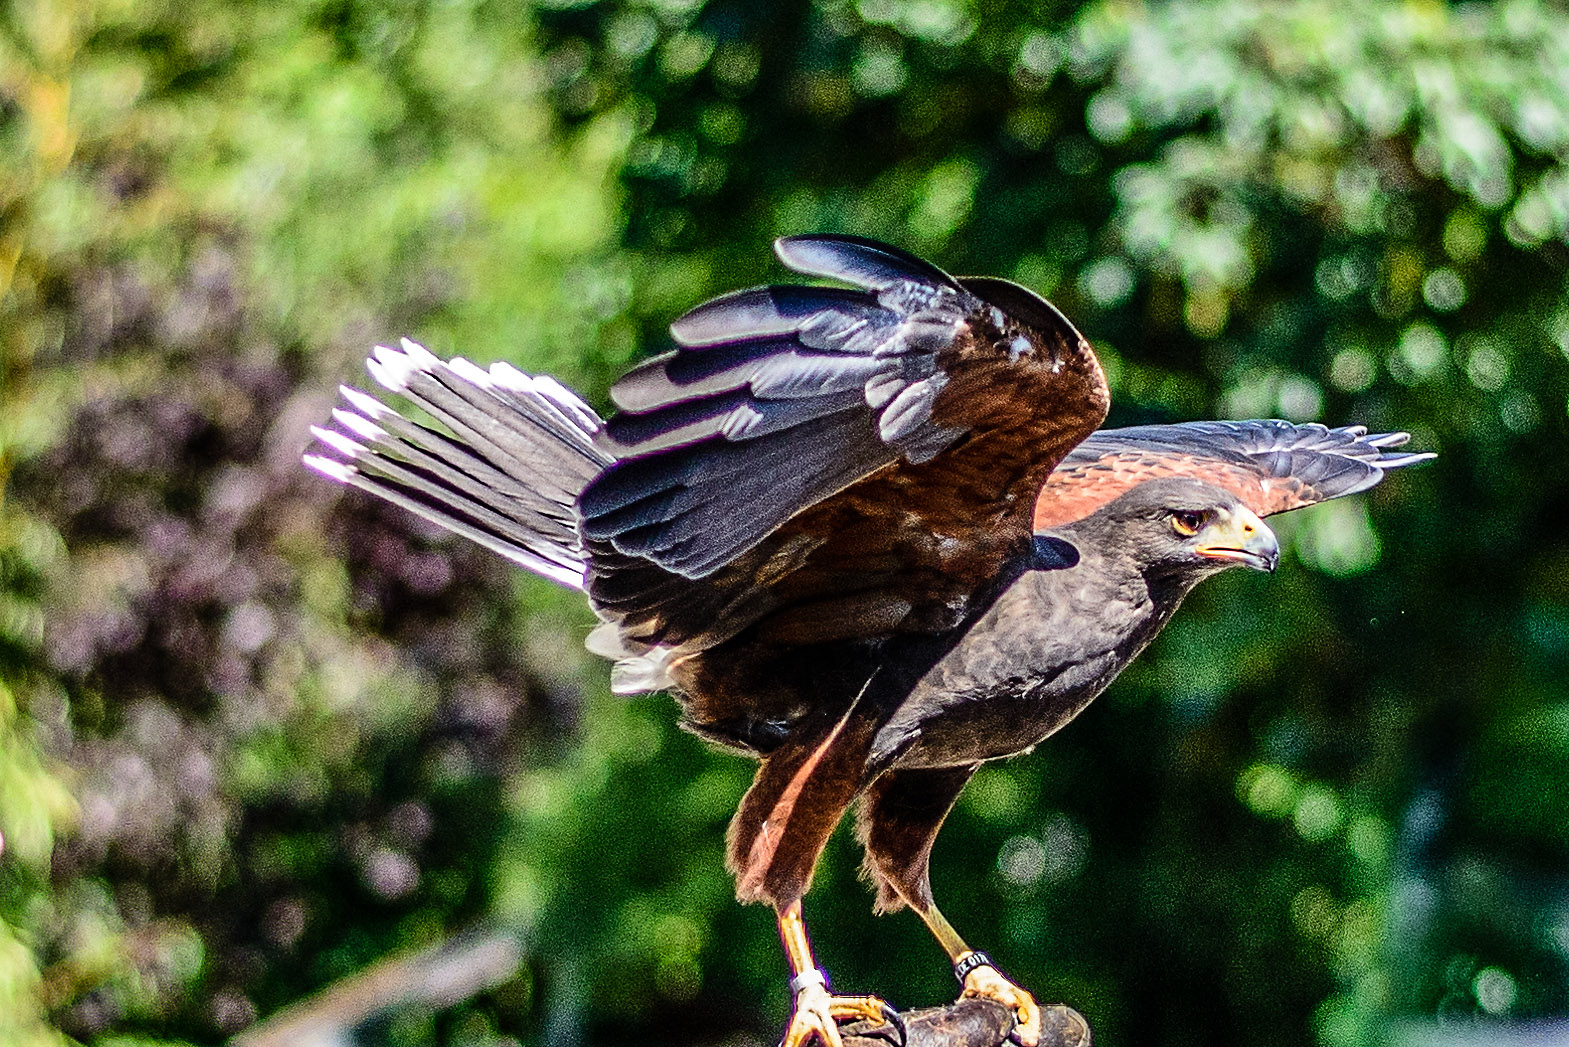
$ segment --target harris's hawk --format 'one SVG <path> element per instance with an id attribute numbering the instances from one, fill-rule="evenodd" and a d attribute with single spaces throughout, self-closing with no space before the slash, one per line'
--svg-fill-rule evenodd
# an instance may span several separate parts
<path id="1" fill-rule="evenodd" d="M 785 266 L 847 286 L 771 286 L 737 292 L 701 305 L 672 324 L 675 350 L 634 368 L 611 389 L 617 412 L 607 422 L 554 379 L 437 358 L 412 342 L 376 350 L 368 365 L 375 379 L 428 412 L 440 428 L 416 422 L 351 388 L 307 464 L 446 526 L 549 578 L 584 590 L 601 621 L 588 647 L 612 660 L 616 692 L 673 691 L 686 729 L 762 761 L 729 829 L 728 858 L 741 898 L 775 907 L 796 1002 L 784 1044 L 841 1043 L 835 1019 L 889 1014 L 878 998 L 831 996 L 814 960 L 800 913 L 815 865 L 830 834 L 853 803 L 879 910 L 913 907 L 948 953 L 967 995 L 987 995 L 1014 1008 L 1023 1044 L 1039 1039 L 1039 1007 L 946 922 L 932 898 L 927 863 L 938 828 L 977 766 L 1034 746 L 1081 711 L 1156 634 L 1198 580 L 1237 564 L 1272 571 L 1279 547 L 1263 516 L 1367 489 L 1387 471 L 1431 456 L 1396 452 L 1406 436 L 1273 421 L 1188 423 L 1096 432 L 1108 409 L 1108 388 L 1090 345 L 1052 305 L 1021 286 L 994 278 L 956 278 L 893 247 L 851 237 L 796 236 L 775 245 Z"/>

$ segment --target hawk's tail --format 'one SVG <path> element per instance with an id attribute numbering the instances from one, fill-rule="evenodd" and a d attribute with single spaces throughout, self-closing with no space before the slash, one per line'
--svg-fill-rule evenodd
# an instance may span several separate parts
<path id="1" fill-rule="evenodd" d="M 367 363 L 373 378 L 429 415 L 441 428 L 414 421 L 364 393 L 343 387 L 344 406 L 333 411 L 333 426 L 312 428 L 320 445 L 304 457 L 307 465 L 329 478 L 361 488 L 469 538 L 543 576 L 577 588 L 583 587 L 584 563 L 573 506 L 582 489 L 614 459 L 594 443 L 604 423 L 578 396 L 549 377 L 527 375 L 502 362 L 485 370 L 459 357 L 445 362 L 406 338 L 399 349 L 377 347 Z"/>

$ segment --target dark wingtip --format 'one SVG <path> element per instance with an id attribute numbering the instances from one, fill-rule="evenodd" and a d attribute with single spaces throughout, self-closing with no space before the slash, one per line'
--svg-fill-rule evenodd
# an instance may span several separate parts
<path id="1" fill-rule="evenodd" d="M 1437 452 L 1413 452 L 1415 453 L 1381 456 L 1376 463 L 1382 470 L 1402 468 L 1438 458 Z"/>
<path id="2" fill-rule="evenodd" d="M 880 292 L 901 282 L 928 283 L 951 287 L 957 286 L 949 275 L 929 262 L 893 246 L 864 237 L 830 234 L 802 234 L 778 238 L 774 245 L 776 254 L 784 265 L 803 274 L 839 280 Z"/>
<path id="3" fill-rule="evenodd" d="M 678 345 L 691 348 L 723 343 L 734 339 L 737 329 L 762 336 L 786 333 L 793 329 L 793 324 L 774 307 L 770 287 L 755 287 L 730 292 L 701 303 L 675 319 L 669 326 L 670 335 Z"/>
<path id="4" fill-rule="evenodd" d="M 743 341 L 790 335 L 814 315 L 826 309 L 864 308 L 867 302 L 864 293 L 842 288 L 782 285 L 770 285 L 750 288 L 720 295 L 695 307 L 672 322 L 669 329 L 674 340 L 683 348 L 703 348 Z"/>
<path id="5" fill-rule="evenodd" d="M 1437 458 L 1437 452 L 1392 452 L 1388 449 L 1404 447 L 1411 439 L 1410 433 L 1400 431 L 1365 435 L 1364 429 L 1362 434 L 1356 434 L 1360 443 L 1378 449 L 1381 453 L 1372 463 L 1384 470 L 1401 468 Z"/>

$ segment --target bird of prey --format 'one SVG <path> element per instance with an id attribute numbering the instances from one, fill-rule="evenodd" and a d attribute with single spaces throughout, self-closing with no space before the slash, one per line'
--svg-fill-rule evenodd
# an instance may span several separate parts
<path id="1" fill-rule="evenodd" d="M 1096 432 L 1108 412 L 1109 391 L 1091 346 L 1051 304 L 1020 285 L 994 278 L 956 278 L 901 250 L 855 237 L 816 235 L 781 238 L 775 248 L 785 266 L 836 285 L 755 287 L 707 302 L 672 323 L 675 350 L 636 366 L 610 390 L 617 411 L 607 422 L 554 379 L 436 357 L 412 342 L 376 349 L 367 366 L 379 383 L 420 407 L 437 425 L 416 422 L 353 388 L 305 461 L 319 472 L 403 506 L 560 583 L 582 589 L 600 620 L 587 646 L 611 660 L 615 692 L 672 691 L 687 730 L 762 761 L 729 829 L 728 858 L 740 898 L 775 908 L 795 1003 L 783 1045 L 841 1047 L 838 1019 L 898 1019 L 879 997 L 831 995 L 809 945 L 801 905 L 825 842 L 852 805 L 879 911 L 914 908 L 949 955 L 965 995 L 990 997 L 1012 1008 L 1022 1044 L 1039 1041 L 1040 1008 L 946 921 L 932 897 L 927 864 L 938 828 L 978 765 L 1029 749 L 1073 718 L 1147 645 L 1198 581 L 1236 564 L 1273 571 L 1280 549 L 1263 516 L 1368 489 L 1389 471 L 1432 456 L 1397 452 L 1407 435 L 1273 421 L 1187 423 Z"/>

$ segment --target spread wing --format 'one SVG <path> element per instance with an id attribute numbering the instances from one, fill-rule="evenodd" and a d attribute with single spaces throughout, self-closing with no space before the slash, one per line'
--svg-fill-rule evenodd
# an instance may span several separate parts
<path id="1" fill-rule="evenodd" d="M 790 268 L 852 287 L 775 286 L 737 292 L 702 305 L 671 326 L 678 348 L 629 372 L 611 391 L 621 412 L 608 423 L 601 445 L 617 459 L 578 500 L 582 535 L 591 554 L 589 591 L 597 606 L 645 642 L 704 648 L 771 614 L 785 628 L 784 610 L 812 607 L 815 624 L 793 634 L 806 640 L 900 628 L 913 613 L 958 600 L 994 570 L 1028 531 L 1034 496 L 1050 470 L 1104 418 L 1109 395 L 1098 363 L 1084 338 L 1050 304 L 1017 285 L 994 279 L 956 279 L 915 257 L 874 242 L 847 237 L 809 236 L 779 240 L 778 255 Z"/>
<path id="2" fill-rule="evenodd" d="M 1277 420 L 1199 422 L 1141 426 L 1096 432 L 1071 451 L 1048 479 L 1037 500 L 1034 520 L 1037 530 L 1081 519 L 1145 480 L 1174 475 L 1194 477 L 1231 491 L 1260 516 L 1268 515 L 1363 491 L 1381 482 L 1385 472 L 1432 458 L 1434 454 L 1394 452 L 1409 440 L 1408 433 L 1369 434 L 1361 425 L 1331 429 L 1319 424 L 1299 425 Z"/>

